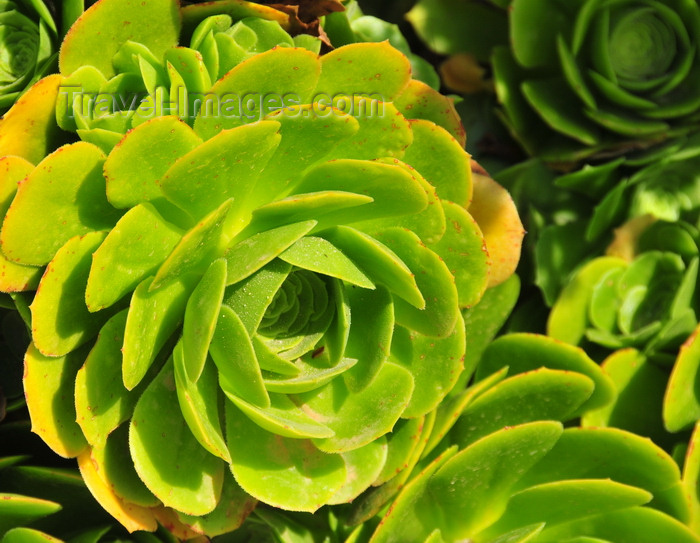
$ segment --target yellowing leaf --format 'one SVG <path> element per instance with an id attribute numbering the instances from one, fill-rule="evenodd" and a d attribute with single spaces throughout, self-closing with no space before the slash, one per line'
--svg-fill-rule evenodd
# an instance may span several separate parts
<path id="1" fill-rule="evenodd" d="M 477 173 L 473 173 L 473 200 L 468 210 L 479 226 L 483 234 L 491 261 L 491 268 L 488 287 L 495 286 L 503 282 L 514 273 L 520 258 L 522 242 L 525 232 L 514 203 L 508 192 L 495 181 L 487 176 Z"/>

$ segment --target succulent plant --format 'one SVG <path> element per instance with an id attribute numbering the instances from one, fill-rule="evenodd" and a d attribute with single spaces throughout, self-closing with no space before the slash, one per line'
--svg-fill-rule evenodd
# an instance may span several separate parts
<path id="1" fill-rule="evenodd" d="M 467 52 L 492 65 L 495 88 L 501 105 L 500 116 L 527 153 L 559 166 L 567 168 L 587 157 L 626 153 L 633 149 L 646 148 L 697 127 L 700 102 L 693 90 L 700 73 L 700 64 L 694 45 L 700 32 L 700 13 L 695 2 L 679 0 L 666 3 L 639 1 L 602 2 L 593 0 L 575 3 L 529 0 L 500 0 L 487 4 L 465 0 L 442 2 L 422 0 L 411 14 L 412 21 L 427 42 L 444 53 Z M 473 33 L 463 31 L 458 15 L 461 6 L 465 16 L 462 23 L 481 27 Z M 446 28 L 435 25 L 436 20 L 448 21 Z M 503 38 L 505 24 L 509 41 Z"/>
<path id="2" fill-rule="evenodd" d="M 30 293 L 32 341 L 25 356 L 25 393 L 34 431 L 59 455 L 77 458 L 83 478 L 97 500 L 129 530 L 154 530 L 159 521 L 180 538 L 227 533 L 237 528 L 258 502 L 293 511 L 313 511 L 326 504 L 349 502 L 372 484 L 394 478 L 410 432 L 446 398 L 462 372 L 466 333 L 461 310 L 477 303 L 487 288 L 505 281 L 514 271 L 523 230 L 508 194 L 487 176 L 471 176 L 470 158 L 463 150 L 464 135 L 450 100 L 412 78 L 408 59 L 387 43 L 351 44 L 319 57 L 312 38 L 290 38 L 279 25 L 279 12 L 257 4 L 226 2 L 179 7 L 174 0 L 129 3 L 101 0 L 83 14 L 64 38 L 59 63 L 62 73 L 43 79 L 10 111 L 0 129 L 3 201 L 1 291 Z M 85 96 L 96 106 L 103 97 L 138 96 L 138 106 L 83 110 Z M 192 47 L 176 47 L 181 18 L 192 30 Z M 65 131 L 75 131 L 80 140 L 61 146 L 55 118 Z M 232 24 L 240 9 L 244 15 L 269 15 L 275 22 L 246 18 Z M 35 131 L 20 141 L 13 137 L 20 130 Z"/>
<path id="3" fill-rule="evenodd" d="M 42 0 L 4 0 L 0 5 L 0 47 L 3 53 L 0 63 L 0 114 L 4 113 L 27 89 L 43 76 L 55 70 L 57 54 L 57 42 L 60 32 L 50 10 Z M 65 2 L 68 14 L 73 10 L 81 9 L 82 2 L 77 3 L 73 0 Z"/>

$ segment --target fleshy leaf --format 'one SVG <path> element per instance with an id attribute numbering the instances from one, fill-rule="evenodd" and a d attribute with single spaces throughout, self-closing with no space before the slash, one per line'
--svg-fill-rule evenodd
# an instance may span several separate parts
<path id="1" fill-rule="evenodd" d="M 224 465 L 222 461 L 205 450 L 193 436 L 180 412 L 172 361 L 169 361 L 141 396 L 135 408 L 130 427 L 130 450 L 136 471 L 149 489 L 156 496 L 166 505 L 188 514 L 201 515 L 209 513 L 215 508 L 221 493 L 223 481 Z"/>
<path id="2" fill-rule="evenodd" d="M 29 176 L 20 183 L 17 194 L 5 218 L 0 236 L 3 252 L 8 259 L 27 265 L 45 265 L 50 261 L 61 246 L 74 236 L 98 230 L 112 228 L 121 214 L 106 201 L 104 180 L 102 176 L 103 154 L 99 149 L 89 143 L 79 142 L 61 148 L 45 158 Z"/>
<path id="3" fill-rule="evenodd" d="M 91 452 L 88 448 L 78 458 L 78 464 L 81 474 L 86 485 L 100 505 L 121 523 L 128 531 L 133 532 L 138 530 L 155 531 L 158 525 L 150 509 L 128 503 L 118 497 L 110 485 L 102 479 L 91 457 Z"/>
<path id="4" fill-rule="evenodd" d="M 329 504 L 349 503 L 354 499 L 375 480 L 383 468 L 387 455 L 387 448 L 386 439 L 382 437 L 369 443 L 363 447 L 346 452 L 341 454 L 345 464 L 347 475 L 345 485 L 329 500 Z"/>
<path id="5" fill-rule="evenodd" d="M 442 127 L 430 121 L 420 119 L 410 121 L 413 137 L 413 143 L 408 147 L 402 160 L 416 168 L 427 181 L 436 188 L 439 197 L 466 208 L 472 200 L 472 176 L 469 155 L 465 153 L 460 143 Z"/>
<path id="6" fill-rule="evenodd" d="M 4 217 L 16 193 L 18 183 L 28 175 L 34 168 L 32 164 L 18 156 L 3 156 L 0 160 L 0 217 Z M 42 271 L 40 267 L 23 266 L 10 261 L 0 251 L 0 290 L 4 292 L 12 292 L 35 289 L 39 282 Z"/>
<path id="7" fill-rule="evenodd" d="M 114 75 L 112 58 L 122 45 L 129 40 L 145 44 L 157 57 L 161 57 L 166 50 L 176 44 L 180 30 L 180 17 L 178 4 L 173 0 L 158 0 L 147 2 L 136 0 L 102 0 L 83 13 L 73 25 L 63 41 L 59 57 L 59 66 L 62 74 L 70 74 L 81 66 L 89 65 L 97 67 L 107 77 Z M 122 24 L 114 24 L 118 20 Z"/>
<path id="8" fill-rule="evenodd" d="M 76 236 L 65 244 L 51 261 L 43 277 L 31 306 L 33 339 L 37 348 L 43 353 L 49 356 L 63 356 L 91 339 L 115 311 L 104 311 L 98 315 L 90 313 L 85 303 L 84 294 L 87 283 L 92 254 L 105 238 L 105 232 L 92 232 L 82 236 Z"/>
<path id="9" fill-rule="evenodd" d="M 160 501 L 148 490 L 137 474 L 132 463 L 123 461 L 124 457 L 129 457 L 129 424 L 123 424 L 113 432 L 109 436 L 101 445 L 91 447 L 91 460 L 95 466 L 99 475 L 104 482 L 110 484 L 115 494 L 122 500 L 127 503 L 144 507 L 152 507 L 160 505 Z"/>
<path id="10" fill-rule="evenodd" d="M 335 379 L 321 389 L 296 396 L 294 400 L 305 412 L 333 430 L 336 435 L 326 438 L 313 440 L 317 447 L 326 452 L 344 452 L 359 448 L 389 432 L 405 409 L 414 387 L 411 375 L 408 371 L 398 365 L 386 362 L 377 375 L 365 389 L 354 393 L 350 392 L 342 380 Z M 386 394 L 390 389 L 392 394 Z"/>
<path id="11" fill-rule="evenodd" d="M 396 327 L 391 360 L 408 369 L 414 379 L 415 387 L 411 400 L 404 413 L 403 417 L 412 417 L 421 416 L 436 408 L 455 385 L 463 368 L 463 358 L 466 346 L 465 331 L 462 316 L 458 315 L 456 324 L 451 334 L 443 338 L 429 337 L 411 332 L 401 327 Z"/>
<path id="12" fill-rule="evenodd" d="M 203 139 L 208 140 L 224 129 L 231 128 L 260 120 L 271 112 L 290 105 L 294 106 L 309 103 L 314 88 L 320 72 L 320 63 L 315 53 L 299 48 L 277 48 L 256 55 L 240 63 L 212 86 L 195 121 L 194 129 Z"/>
<path id="13" fill-rule="evenodd" d="M 428 482 L 426 495 L 438 503 L 443 513 L 445 535 L 451 539 L 460 539 L 480 531 L 499 518 L 504 511 L 512 488 L 530 468 L 543 458 L 556 443 L 562 432 L 561 424 L 553 422 L 533 422 L 496 432 L 474 443 L 447 461 Z"/>
<path id="14" fill-rule="evenodd" d="M 174 372 L 177 395 L 182 414 L 191 432 L 201 445 L 211 453 L 229 463 L 230 457 L 224 439 L 219 418 L 219 400 L 220 396 L 215 368 L 211 361 L 204 365 L 197 381 L 192 380 L 188 375 L 182 340 L 173 351 Z"/>
<path id="15" fill-rule="evenodd" d="M 248 403 L 234 395 L 226 395 L 238 408 L 242 412 L 256 424 L 266 431 L 280 436 L 292 438 L 326 438 L 334 435 L 334 431 L 322 423 L 318 422 L 303 410 L 295 405 L 286 395 L 275 393 L 270 393 L 271 406 L 263 409 Z M 232 445 L 228 444 L 230 450 Z"/>
<path id="16" fill-rule="evenodd" d="M 172 282 L 156 290 L 151 291 L 152 278 L 147 278 L 137 287 L 132 296 L 127 318 L 124 336 L 122 376 L 125 387 L 130 391 L 139 384 L 165 343 L 182 321 L 189 295 L 194 288 L 193 279 L 187 278 Z"/>
<path id="17" fill-rule="evenodd" d="M 39 435 L 57 454 L 66 457 L 75 457 L 87 448 L 87 443 L 77 423 L 72 389 L 76 374 L 83 362 L 86 350 L 79 350 L 58 358 L 49 358 L 40 353 L 31 343 L 25 357 L 25 366 L 24 385 L 28 408 L 32 421 L 32 431 Z"/>
<path id="18" fill-rule="evenodd" d="M 459 300 L 460 308 L 468 308 L 478 303 L 490 283 L 491 272 L 494 267 L 490 253 L 486 250 L 486 243 L 478 224 L 465 209 L 451 202 L 442 202 L 445 213 L 447 227 L 445 233 L 438 242 L 429 245 L 445 262 L 455 279 Z"/>
<path id="19" fill-rule="evenodd" d="M 552 339 L 547 336 L 522 333 L 504 335 L 491 343 L 484 352 L 477 370 L 477 380 L 505 366 L 509 366 L 509 374 L 523 373 L 543 366 L 552 369 L 578 372 L 590 378 L 595 384 L 595 388 L 590 398 L 579 408 L 583 411 L 600 407 L 609 403 L 615 396 L 614 385 L 608 376 L 604 374 L 598 365 L 590 359 L 582 349 Z"/>
<path id="20" fill-rule="evenodd" d="M 40 80 L 25 94 L 18 101 L 2 118 L 0 133 L 0 156 L 8 156 L 13 155 L 21 157 L 34 164 L 39 162 L 56 146 L 56 142 L 60 139 L 60 131 L 56 125 L 55 114 L 55 104 L 60 90 L 61 76 L 55 74 Z"/>
<path id="21" fill-rule="evenodd" d="M 89 310 L 95 312 L 111 305 L 133 290 L 143 279 L 155 273 L 161 263 L 170 253 L 182 237 L 181 231 L 166 221 L 151 204 L 144 203 L 132 208 L 120 219 L 94 254 L 85 292 L 85 299 Z"/>
<path id="22" fill-rule="evenodd" d="M 381 43 L 358 43 L 339 48 L 321 57 L 321 75 L 315 90 L 315 95 L 324 94 L 329 97 L 340 94 L 347 95 L 378 95 L 383 102 L 391 102 L 410 81 L 410 64 L 407 58 L 387 42 Z"/>
<path id="23" fill-rule="evenodd" d="M 307 233 L 318 223 L 314 220 L 308 220 L 279 227 L 264 231 L 252 236 L 229 248 L 225 254 L 227 265 L 227 285 L 233 284 L 244 279 L 264 266 Z"/>
<path id="24" fill-rule="evenodd" d="M 383 285 L 392 292 L 419 309 L 425 308 L 425 302 L 411 270 L 400 260 L 398 256 L 387 247 L 365 233 L 350 227 L 340 226 L 325 231 L 320 234 L 331 241 L 363 269 L 374 281 Z"/>
<path id="25" fill-rule="evenodd" d="M 263 380 L 252 343 L 243 323 L 238 315 L 228 305 L 221 305 L 218 318 L 210 347 L 210 353 L 219 370 L 220 384 L 225 393 L 237 396 L 245 401 L 260 407 L 265 408 L 270 406 L 270 399 L 264 386 Z"/>
<path id="26" fill-rule="evenodd" d="M 428 336 L 437 337 L 445 337 L 451 334 L 459 316 L 457 290 L 451 273 L 439 256 L 425 246 L 417 236 L 408 230 L 396 228 L 389 228 L 376 235 L 377 239 L 388 246 L 412 271 L 422 295 L 426 302 L 425 309 L 418 309 L 400 299 L 395 299 L 395 315 L 398 323 Z"/>
<path id="27" fill-rule="evenodd" d="M 476 173 L 472 176 L 474 189 L 472 202 L 469 208 L 469 212 L 476 221 L 484 237 L 491 263 L 489 278 L 489 286 L 499 285 L 514 273 L 520 258 L 521 246 L 525 232 L 514 203 L 509 193 L 494 180 L 481 174 Z"/>
<path id="28" fill-rule="evenodd" d="M 663 407 L 663 417 L 666 428 L 672 433 L 688 427 L 700 419 L 700 395 L 697 390 L 700 372 L 700 355 L 698 337 L 700 330 L 696 329 L 681 347 L 669 380 Z"/>
<path id="29" fill-rule="evenodd" d="M 205 533 L 210 537 L 231 532 L 238 529 L 257 504 L 257 500 L 246 493 L 238 484 L 231 473 L 225 473 L 221 497 L 217 506 L 211 513 L 201 516 L 192 516 L 178 513 L 179 520 L 191 528 L 194 532 Z"/>
<path id="30" fill-rule="evenodd" d="M 345 463 L 339 455 L 329 455 L 317 450 L 310 440 L 285 438 L 268 432 L 259 427 L 233 405 L 226 403 L 226 433 L 232 460 L 231 469 L 237 481 L 245 491 L 262 501 L 273 506 L 292 510 L 313 512 L 326 503 L 344 485 L 346 478 Z"/>
<path id="31" fill-rule="evenodd" d="M 75 387 L 75 402 L 78 422 L 89 443 L 94 446 L 103 444 L 109 434 L 123 422 L 129 418 L 138 399 L 140 390 L 129 392 L 124 388 L 122 378 L 122 348 L 127 315 L 127 309 L 113 316 L 101 329 L 96 342 L 76 376 Z"/>
<path id="32" fill-rule="evenodd" d="M 346 282 L 365 288 L 374 289 L 374 284 L 352 261 L 330 242 L 323 238 L 312 236 L 305 236 L 279 255 L 281 259 L 293 265 L 319 273 L 338 278 Z"/>
<path id="33" fill-rule="evenodd" d="M 117 208 L 129 207 L 164 196 L 157 183 L 176 160 L 192 150 L 203 141 L 183 122 L 171 115 L 153 119 L 138 126 L 119 142 L 108 156 L 104 166 L 107 196 L 111 204 Z"/>
<path id="34" fill-rule="evenodd" d="M 227 277 L 226 260 L 220 259 L 212 263 L 192 293 L 187 303 L 184 318 L 182 337 L 182 354 L 184 361 L 185 374 L 190 381 L 196 383 L 204 367 L 207 356 L 219 315 L 219 308 L 223 300 Z M 177 373 L 178 364 L 177 359 L 175 363 Z"/>
<path id="35" fill-rule="evenodd" d="M 231 198 L 236 202 L 236 216 L 246 216 L 246 200 L 253 190 L 260 174 L 279 144 L 281 138 L 278 134 L 279 124 L 273 121 L 261 121 L 261 122 L 223 131 L 178 159 L 164 174 L 159 184 L 164 195 L 172 202 L 184 210 L 197 220 L 201 219 Z"/>

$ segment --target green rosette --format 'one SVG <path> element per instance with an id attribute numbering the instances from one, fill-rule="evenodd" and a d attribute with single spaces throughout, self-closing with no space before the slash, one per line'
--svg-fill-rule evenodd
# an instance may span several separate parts
<path id="1" fill-rule="evenodd" d="M 0 114 L 5 113 L 29 87 L 41 78 L 56 69 L 58 30 L 54 17 L 45 3 L 40 0 L 3 0 L 0 4 L 0 48 L 4 52 L 0 61 Z M 68 11 L 83 8 L 72 0 L 66 2 Z"/>
<path id="2" fill-rule="evenodd" d="M 405 449 L 412 428 L 433 414 L 460 379 L 467 340 L 461 311 L 478 303 L 486 289 L 508 279 L 516 260 L 523 228 L 505 191 L 488 178 L 472 184 L 470 159 L 462 147 L 463 133 L 451 101 L 412 77 L 408 59 L 387 43 L 350 44 L 319 57 L 316 40 L 287 35 L 275 12 L 257 4 L 221 2 L 221 12 L 212 16 L 209 4 L 181 8 L 172 0 L 130 3 L 102 0 L 84 13 L 66 35 L 59 61 L 61 73 L 33 87 L 29 102 L 52 107 L 38 112 L 21 104 L 11 111 L 17 127 L 30 117 L 36 125 L 72 131 L 81 139 L 60 147 L 39 138 L 9 158 L 3 181 L 5 211 L 1 234 L 4 291 L 30 295 L 32 341 L 25 355 L 24 389 L 34 431 L 59 455 L 77 458 L 83 479 L 97 500 L 129 530 L 154 530 L 159 522 L 181 538 L 218 535 L 237 529 L 259 502 L 290 511 L 315 511 L 324 505 L 350 502 L 374 483 L 387 481 L 402 471 L 389 451 Z M 190 47 L 177 46 L 181 19 L 192 26 Z"/>
<path id="3" fill-rule="evenodd" d="M 500 104 L 499 116 L 526 152 L 565 170 L 585 159 L 607 157 L 650 147 L 691 130 L 697 126 L 700 101 L 695 91 L 700 75 L 697 45 L 700 32 L 700 12 L 696 3 L 688 0 L 661 2 L 653 0 L 587 0 L 579 2 L 524 0 L 493 0 L 489 3 L 464 0 L 439 1 L 423 0 L 408 14 L 417 30 L 429 46 L 442 53 L 454 54 L 468 53 L 480 61 L 490 63 L 493 70 L 493 84 Z M 467 68 L 463 74 L 451 74 L 456 78 L 474 78 Z"/>
<path id="4" fill-rule="evenodd" d="M 589 1 L 575 5 L 558 2 L 543 3 L 527 0 L 514 0 L 511 5 L 509 26 L 513 49 L 499 48 L 492 56 L 497 93 L 503 106 L 503 119 L 528 152 L 555 163 L 575 162 L 591 155 L 617 153 L 650 146 L 665 140 L 671 135 L 687 132 L 695 126 L 700 101 L 693 90 L 700 76 L 700 66 L 695 45 L 700 31 L 700 12 L 694 2 L 678 1 L 664 3 L 652 1 Z"/>

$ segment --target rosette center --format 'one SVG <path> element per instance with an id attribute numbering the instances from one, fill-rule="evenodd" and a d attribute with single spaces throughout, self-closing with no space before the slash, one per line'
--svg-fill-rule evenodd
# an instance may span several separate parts
<path id="1" fill-rule="evenodd" d="M 6 15 L 6 19 L 0 26 L 0 75 L 0 84 L 9 84 L 24 76 L 33 70 L 36 61 L 39 44 L 39 36 L 35 25 L 27 18 L 19 13 L 15 12 Z"/>
<path id="2" fill-rule="evenodd" d="M 629 10 L 618 17 L 611 30 L 610 39 L 610 57 L 613 70 L 620 77 L 633 80 L 645 80 L 654 79 L 664 75 L 672 65 L 676 56 L 677 48 L 677 42 L 675 32 L 671 25 L 652 8 Z"/>
<path id="3" fill-rule="evenodd" d="M 294 337 L 322 329 L 326 329 L 334 313 L 332 304 L 329 304 L 329 297 L 326 283 L 314 273 L 303 269 L 296 269 L 291 272 L 277 292 L 267 309 L 258 330 L 259 334 L 271 339 L 282 339 Z"/>

